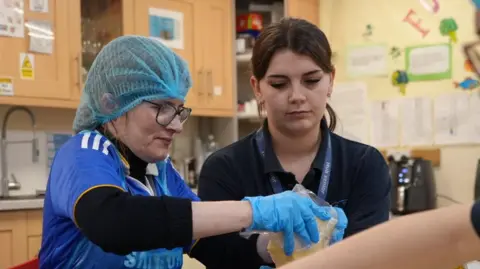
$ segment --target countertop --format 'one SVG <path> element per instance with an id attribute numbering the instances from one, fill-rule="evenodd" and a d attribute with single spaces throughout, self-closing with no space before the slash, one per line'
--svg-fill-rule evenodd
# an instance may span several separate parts
<path id="1" fill-rule="evenodd" d="M 24 210 L 33 209 L 39 209 L 43 208 L 44 200 L 43 198 L 31 198 L 21 199 L 15 198 L 17 199 L 0 199 L 0 211 Z"/>

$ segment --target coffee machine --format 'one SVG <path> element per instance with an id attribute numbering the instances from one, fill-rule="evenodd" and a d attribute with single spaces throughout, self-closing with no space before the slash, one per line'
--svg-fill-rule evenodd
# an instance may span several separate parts
<path id="1" fill-rule="evenodd" d="M 409 158 L 402 155 L 398 161 L 393 156 L 389 156 L 388 160 L 389 164 L 389 168 L 392 180 L 391 203 L 391 212 L 395 215 L 404 215 L 433 209 L 437 207 L 436 197 L 437 195 L 433 169 L 431 161 L 420 158 Z"/>

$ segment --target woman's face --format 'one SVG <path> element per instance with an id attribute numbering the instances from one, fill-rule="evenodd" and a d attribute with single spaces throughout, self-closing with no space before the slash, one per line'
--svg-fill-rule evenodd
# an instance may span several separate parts
<path id="1" fill-rule="evenodd" d="M 159 101 L 144 102 L 137 106 L 121 117 L 110 123 L 112 125 L 110 131 L 121 141 L 138 157 L 147 162 L 152 163 L 163 160 L 168 156 L 170 147 L 172 143 L 175 134 L 180 133 L 183 128 L 183 124 L 180 119 L 180 115 L 175 116 L 168 125 L 164 126 L 160 125 L 157 121 L 157 113 L 159 122 L 164 121 L 168 122 L 171 118 L 172 107 L 177 110 L 183 108 L 183 103 L 177 100 L 163 100 Z"/>
<path id="2" fill-rule="evenodd" d="M 327 98 L 331 93 L 334 73 L 328 74 L 324 72 L 312 59 L 307 56 L 296 54 L 289 50 L 282 50 L 275 53 L 271 60 L 269 67 L 264 77 L 259 81 L 252 77 L 251 82 L 258 100 L 263 103 L 266 110 L 269 123 L 274 125 L 278 130 L 290 135 L 298 135 L 317 127 L 319 124 L 326 108 Z"/>

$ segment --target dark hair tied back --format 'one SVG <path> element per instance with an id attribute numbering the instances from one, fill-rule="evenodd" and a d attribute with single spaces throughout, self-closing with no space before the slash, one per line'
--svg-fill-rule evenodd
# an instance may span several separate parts
<path id="1" fill-rule="evenodd" d="M 264 28 L 255 43 L 252 54 L 251 63 L 251 69 L 254 77 L 258 80 L 263 79 L 268 69 L 271 60 L 274 54 L 279 50 L 288 49 L 298 54 L 310 57 L 324 72 L 329 73 L 334 72 L 334 67 L 332 63 L 332 53 L 330 45 L 324 33 L 315 25 L 305 20 L 296 18 L 282 18 L 279 22 L 273 23 Z M 336 114 L 331 106 L 327 104 L 326 109 L 329 116 L 329 129 L 333 131 L 335 129 L 337 120 Z M 259 113 L 262 109 L 259 104 Z"/>

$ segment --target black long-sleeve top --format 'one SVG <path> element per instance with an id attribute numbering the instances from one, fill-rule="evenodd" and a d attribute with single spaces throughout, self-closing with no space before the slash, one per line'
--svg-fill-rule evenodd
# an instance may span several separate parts
<path id="1" fill-rule="evenodd" d="M 121 255 L 126 255 L 134 251 L 145 251 L 160 248 L 171 249 L 177 247 L 188 248 L 192 242 L 192 200 L 165 196 L 157 197 L 133 196 L 114 187 L 98 187 L 89 191 L 79 199 L 74 213 L 77 224 L 87 238 L 105 251 Z M 264 263 L 257 253 L 256 247 L 257 235 L 246 239 L 236 234 L 226 235 L 213 237 L 208 240 L 199 240 L 191 249 L 189 255 L 210 268 L 259 268 Z M 127 150 L 125 154 L 130 166 L 130 175 L 145 184 L 146 163 L 134 155 L 131 151 Z"/>

